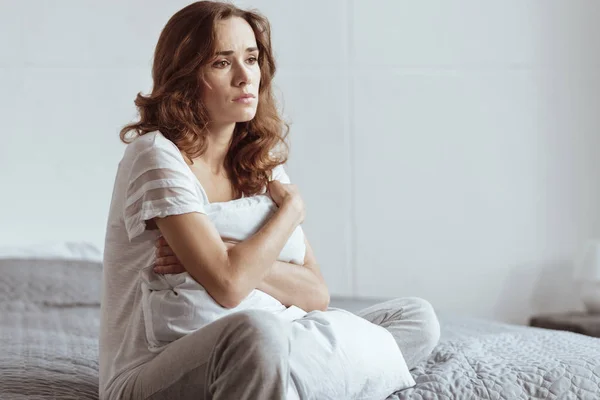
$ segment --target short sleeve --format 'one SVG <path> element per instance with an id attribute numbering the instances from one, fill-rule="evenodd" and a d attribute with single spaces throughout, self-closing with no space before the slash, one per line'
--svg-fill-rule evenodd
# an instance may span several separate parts
<path id="1" fill-rule="evenodd" d="M 288 184 L 292 183 L 284 168 L 283 164 L 281 164 L 272 169 L 272 180 L 277 180 L 284 184 Z"/>
<path id="2" fill-rule="evenodd" d="M 202 199 L 198 196 L 191 172 L 186 170 L 187 166 L 179 154 L 174 150 L 167 149 L 156 146 L 152 146 L 138 154 L 132 163 L 127 183 L 124 213 L 124 223 L 130 241 L 145 231 L 146 227 L 146 221 L 154 218 L 193 212 L 206 213 Z"/>

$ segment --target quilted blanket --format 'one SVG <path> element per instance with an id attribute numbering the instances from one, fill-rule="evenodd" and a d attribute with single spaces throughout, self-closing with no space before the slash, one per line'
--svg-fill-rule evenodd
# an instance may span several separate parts
<path id="1" fill-rule="evenodd" d="M 28 303 L 19 308 L 18 303 L 13 303 L 10 308 L 0 306 L 0 400 L 44 400 L 48 399 L 75 400 L 98 399 L 98 349 L 99 311 L 98 307 L 51 308 L 35 310 Z"/>
<path id="2" fill-rule="evenodd" d="M 600 340 L 572 333 L 522 327 L 475 319 L 441 318 L 442 339 L 430 358 L 411 371 L 417 383 L 415 387 L 391 395 L 388 400 L 414 399 L 418 400 L 477 399 L 492 400 L 549 399 L 600 400 Z M 56 307 L 37 310 L 29 306 L 13 304 L 0 310 L 0 398 L 8 400 L 40 399 L 97 399 L 98 381 L 98 347 L 99 309 L 95 307 Z"/>
<path id="3" fill-rule="evenodd" d="M 390 396 L 388 400 L 418 399 L 437 400 L 457 399 L 508 400 L 527 399 L 600 400 L 600 339 L 580 335 L 573 333 L 510 325 L 482 320 L 453 318 L 448 320 L 441 318 L 442 340 L 429 359 L 421 365 L 411 371 L 417 382 L 416 386 Z"/>

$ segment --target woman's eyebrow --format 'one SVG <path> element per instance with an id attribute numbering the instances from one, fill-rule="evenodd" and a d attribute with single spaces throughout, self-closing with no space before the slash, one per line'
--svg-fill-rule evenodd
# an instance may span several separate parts
<path id="1" fill-rule="evenodd" d="M 234 53 L 234 51 L 232 50 L 229 50 L 225 51 L 220 51 L 215 53 L 215 55 L 230 55 Z M 250 47 L 246 49 L 246 53 L 247 52 L 257 51 L 259 49 L 256 47 Z"/>

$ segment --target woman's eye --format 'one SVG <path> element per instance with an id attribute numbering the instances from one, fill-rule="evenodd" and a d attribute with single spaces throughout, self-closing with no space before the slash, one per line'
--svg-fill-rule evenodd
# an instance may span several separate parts
<path id="1" fill-rule="evenodd" d="M 221 60 L 214 63 L 213 66 L 218 68 L 222 68 L 226 67 L 229 63 L 229 62 L 225 60 Z"/>
<path id="2" fill-rule="evenodd" d="M 252 57 L 248 60 L 253 64 L 258 61 L 256 57 Z"/>

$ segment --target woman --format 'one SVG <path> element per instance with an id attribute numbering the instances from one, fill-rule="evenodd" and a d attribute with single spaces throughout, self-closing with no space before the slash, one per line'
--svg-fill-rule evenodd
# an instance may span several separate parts
<path id="1" fill-rule="evenodd" d="M 185 399 L 382 398 L 394 391 L 415 384 L 407 371 L 429 355 L 439 338 L 439 326 L 433 309 L 426 301 L 415 298 L 398 299 L 365 309 L 358 316 L 329 307 L 329 294 L 313 252 L 304 236 L 305 253 L 303 265 L 280 261 L 279 256 L 305 217 L 304 201 L 283 170 L 288 154 L 274 151 L 285 144 L 285 124 L 278 118 L 270 86 L 275 71 L 268 20 L 256 13 L 243 11 L 230 4 L 206 1 L 191 4 L 175 14 L 163 29 L 155 51 L 152 94 L 136 98 L 141 120 L 122 129 L 120 138 L 128 144 L 117 171 L 108 220 L 105 245 L 100 342 L 100 399 Z M 147 284 L 185 271 L 223 312 L 200 327 L 157 349 L 148 345 L 153 322 L 165 316 L 146 307 L 154 292 Z M 228 242 L 209 216 L 243 199 L 251 199 L 267 196 L 277 209 L 256 233 L 243 240 Z M 233 313 L 256 291 L 287 310 L 300 310 L 285 318 L 258 305 Z M 178 292 L 171 290 L 170 302 L 178 302 Z"/>

